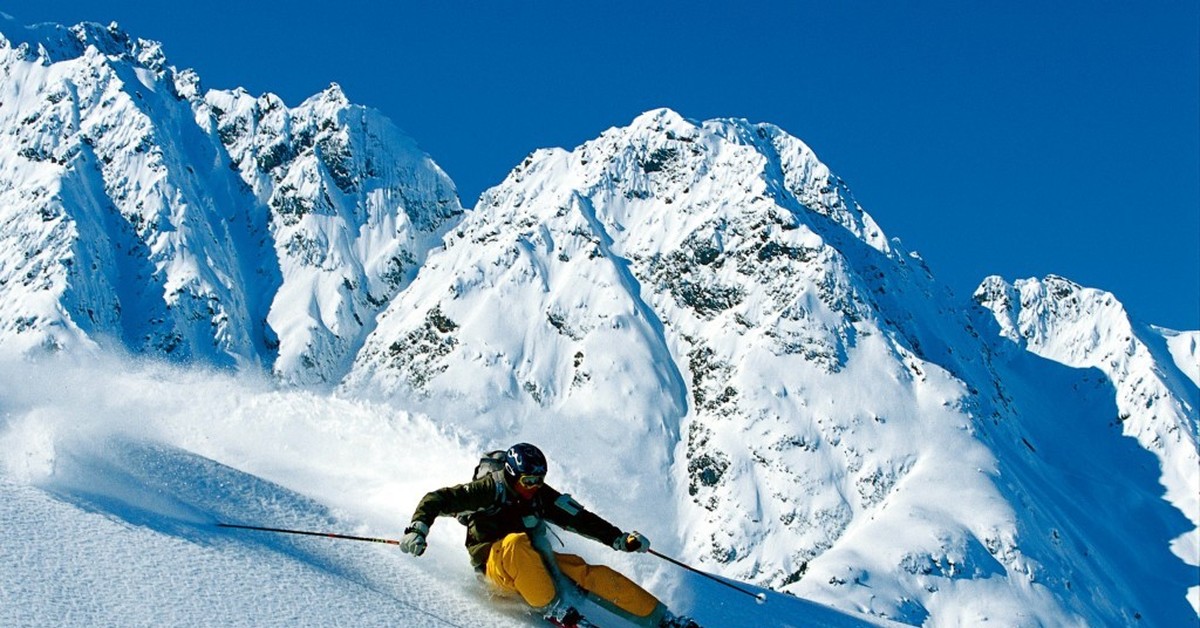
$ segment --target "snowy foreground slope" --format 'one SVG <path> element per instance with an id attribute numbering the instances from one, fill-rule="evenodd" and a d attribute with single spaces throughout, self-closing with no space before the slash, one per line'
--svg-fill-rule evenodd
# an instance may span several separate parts
<path id="1" fill-rule="evenodd" d="M 13 532 L 0 539 L 0 610 L 0 625 L 522 625 L 531 621 L 518 604 L 489 597 L 468 570 L 456 522 L 435 525 L 431 553 L 416 561 L 385 545 L 217 531 L 216 520 L 397 537 L 424 491 L 466 479 L 480 452 L 524 440 L 538 443 L 550 457 L 554 483 L 622 527 L 644 531 L 659 549 L 715 573 L 776 591 L 766 606 L 649 557 L 624 556 L 567 535 L 568 549 L 616 566 L 709 626 L 859 625 L 863 621 L 943 626 L 1195 625 L 1200 609 L 1199 332 L 1163 330 L 1131 317 L 1115 296 L 1058 278 L 984 281 L 971 300 L 951 295 L 920 258 L 884 232 L 807 145 L 775 126 L 731 119 L 696 122 L 667 109 L 651 111 L 574 149 L 537 150 L 464 213 L 444 172 L 378 113 L 350 104 L 336 85 L 296 107 L 239 90 L 202 92 L 195 74 L 168 66 L 159 45 L 93 24 L 6 29 L 0 48 L 0 519 Z"/>
<path id="2" fill-rule="evenodd" d="M 81 365 L 56 361 L 33 366 L 8 362 L 0 365 L 0 520 L 7 533 L 0 535 L 0 626 L 540 626 L 515 599 L 499 597 L 475 580 L 461 545 L 461 529 L 455 522 L 436 527 L 429 553 L 418 560 L 400 553 L 394 546 L 219 530 L 217 520 L 398 538 L 416 499 L 433 483 L 450 483 L 469 475 L 477 448 L 427 419 L 381 407 L 300 392 L 285 392 L 229 375 L 115 361 Z M 656 592 L 715 627 L 880 625 L 777 593 L 764 605 L 646 557 L 634 559 L 565 535 L 571 550 L 583 550 L 648 580 Z M 652 524 L 651 513 L 629 523 Z"/>

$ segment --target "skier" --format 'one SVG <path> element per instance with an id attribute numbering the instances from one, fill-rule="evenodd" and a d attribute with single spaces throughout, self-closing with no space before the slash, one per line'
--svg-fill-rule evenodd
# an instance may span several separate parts
<path id="1" fill-rule="evenodd" d="M 545 484 L 547 465 L 543 452 L 529 443 L 515 444 L 504 453 L 503 468 L 485 474 L 472 482 L 431 491 L 420 501 L 400 543 L 401 550 L 419 557 L 425 550 L 428 530 L 438 516 L 457 516 L 467 527 L 466 546 L 475 570 L 499 588 L 517 593 L 531 606 L 541 611 L 546 619 L 560 626 L 588 625 L 574 606 L 582 593 L 609 610 L 644 628 L 701 628 L 690 618 L 673 615 L 657 598 L 608 566 L 587 564 L 580 556 L 552 552 L 546 533 L 546 522 L 604 543 L 623 552 L 645 552 L 651 543 L 637 531 L 627 533 L 587 510 L 570 497 Z"/>

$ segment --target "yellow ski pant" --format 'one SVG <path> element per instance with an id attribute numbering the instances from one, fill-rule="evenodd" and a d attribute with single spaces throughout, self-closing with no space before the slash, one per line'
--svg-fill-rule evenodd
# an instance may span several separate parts
<path id="1" fill-rule="evenodd" d="M 547 605 L 554 599 L 556 592 L 552 577 L 548 572 L 541 556 L 525 533 L 512 533 L 491 546 L 486 572 L 488 579 L 503 589 L 516 592 L 532 607 L 539 608 Z M 637 617 L 648 617 L 661 604 L 655 597 L 621 574 L 606 566 L 588 564 L 578 555 L 555 553 L 556 561 L 562 573 L 591 593 L 606 600 L 623 610 Z"/>

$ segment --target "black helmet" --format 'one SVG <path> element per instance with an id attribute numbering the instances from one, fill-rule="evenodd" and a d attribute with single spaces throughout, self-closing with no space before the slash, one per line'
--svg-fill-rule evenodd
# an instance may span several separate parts
<path id="1" fill-rule="evenodd" d="M 523 476 L 545 476 L 547 471 L 547 463 L 544 454 L 536 447 L 527 443 L 519 443 L 506 450 L 504 469 L 506 477 L 514 482 Z"/>

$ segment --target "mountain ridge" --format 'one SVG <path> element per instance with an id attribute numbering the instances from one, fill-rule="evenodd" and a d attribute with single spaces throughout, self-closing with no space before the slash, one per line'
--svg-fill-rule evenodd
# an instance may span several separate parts
<path id="1" fill-rule="evenodd" d="M 42 260 L 11 260 L 5 267 L 13 277 L 25 272 L 55 280 L 65 307 L 12 312 L 5 317 L 42 330 L 48 346 L 107 342 L 137 352 L 224 365 L 261 365 L 286 381 L 311 385 L 338 380 L 380 309 L 411 277 L 443 227 L 462 211 L 449 178 L 379 112 L 351 105 L 335 84 L 292 110 L 271 94 L 255 99 L 241 92 L 202 91 L 195 73 L 167 65 L 159 44 L 129 37 L 116 27 L 91 24 L 70 28 L 44 26 L 23 31 L 31 40 L 15 45 L 4 39 L 7 126 L 13 130 L 4 151 L 6 169 L 38 172 L 39 182 L 5 186 L 6 201 L 24 220 L 7 222 L 15 237 L 31 250 L 56 249 Z M 41 223 L 62 224 L 55 242 L 46 241 Z M 92 225 L 81 239 L 75 225 Z"/>

